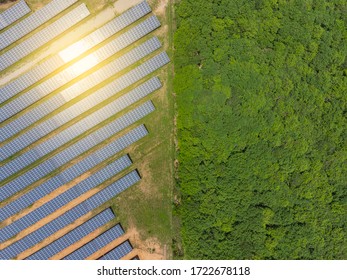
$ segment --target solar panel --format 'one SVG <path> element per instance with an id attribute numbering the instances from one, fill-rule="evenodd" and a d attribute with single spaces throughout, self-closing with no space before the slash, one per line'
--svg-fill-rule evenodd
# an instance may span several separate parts
<path id="1" fill-rule="evenodd" d="M 0 259 L 11 259 L 42 241 L 56 232 L 70 224 L 92 210 L 100 206 L 107 201 L 139 181 L 140 177 L 136 170 L 134 170 L 120 179 L 86 200 L 85 202 L 76 206 L 55 219 L 46 224 L 42 227 L 32 232 L 28 235 L 12 244 L 0 251 Z"/>
<path id="2" fill-rule="evenodd" d="M 146 2 L 141 2 L 141 3 L 133 7 L 87 36 L 63 50 L 68 53 L 71 49 L 73 54 L 64 60 L 69 61 L 86 51 L 97 45 L 111 36 L 115 34 L 142 17 L 150 12 L 151 10 L 149 6 Z M 28 87 L 32 85 L 59 68 L 64 65 L 64 61 L 58 53 L 27 72 L 16 79 L 10 82 L 0 89 L 0 104 L 19 93 Z"/>
<path id="3" fill-rule="evenodd" d="M 29 7 L 24 0 L 21 0 L 21 1 L 11 7 L 0 14 L 0 30 L 5 28 L 21 18 L 27 14 L 31 11 Z"/>
<path id="4" fill-rule="evenodd" d="M 105 246 L 118 238 L 125 233 L 124 232 L 122 228 L 119 224 L 115 226 L 106 231 L 91 241 L 80 248 L 76 250 L 72 253 L 63 258 L 63 260 L 83 260 L 85 259 Z"/>
<path id="5" fill-rule="evenodd" d="M 35 51 L 70 28 L 85 18 L 90 14 L 85 4 L 81 4 L 81 5 L 71 11 L 54 22 L 22 42 L 18 44 L 0 56 L 0 71 L 5 70 L 5 69 L 19 61 L 26 56 Z"/>
<path id="6" fill-rule="evenodd" d="M 132 251 L 132 247 L 128 240 L 126 241 L 101 257 L 99 260 L 118 260 L 130 253 Z"/>
<path id="7" fill-rule="evenodd" d="M 54 0 L 36 12 L 19 22 L 15 25 L 9 29 L 0 34 L 0 51 L 24 36 L 33 31 L 40 26 L 76 2 L 78 0 L 63 0 L 65 1 L 58 0 Z"/>
<path id="8" fill-rule="evenodd" d="M 111 178 L 131 165 L 132 163 L 129 157 L 125 155 L 83 180 L 71 188 L 61 193 L 54 198 L 46 202 L 39 207 L 19 219 L 0 229 L 0 242 L 3 242 L 14 236 L 22 231 L 38 222 L 56 211 L 65 205 L 94 188 Z"/>
<path id="9" fill-rule="evenodd" d="M 8 218 L 29 206 L 43 197 L 57 189 L 63 184 L 69 182 L 105 160 L 106 159 L 116 154 L 125 148 L 147 135 L 148 133 L 145 127 L 142 125 L 127 133 L 123 136 L 115 140 L 109 144 L 89 155 L 81 161 L 80 161 L 42 184 L 19 197 L 15 200 L 0 208 L 0 222 Z"/>
<path id="10" fill-rule="evenodd" d="M 99 75 L 91 74 L 76 85 L 71 86 L 60 93 L 47 100 L 0 128 L 0 139 L 3 141 L 43 118 L 52 112 L 65 104 L 70 100 L 80 95 L 85 91 L 88 90 L 110 76 L 114 75 L 127 67 L 138 57 L 138 59 L 142 58 L 139 52 L 135 51 L 129 53 L 114 61 L 113 65 L 118 65 L 118 67 L 105 66 L 105 68 L 101 68 L 99 74 L 103 71 L 109 71 L 107 76 L 98 78 Z M 105 46 L 106 48 L 102 48 L 92 54 L 92 56 L 96 56 L 100 52 L 102 54 L 107 52 L 107 56 L 109 56 L 123 48 L 130 45 L 136 40 L 152 31 L 160 25 L 159 20 L 155 17 L 151 17 L 122 35 Z M 14 99 L 13 103 L 8 105 L 8 108 L 0 109 L 0 112 L 11 110 L 10 114 L 15 114 L 16 111 L 11 109 L 17 108 L 17 110 L 24 109 L 25 103 Z M 84 67 L 77 67 L 79 64 L 84 65 L 84 61 L 88 61 L 90 56 L 89 55 L 73 66 L 65 70 L 68 72 L 76 68 L 84 69 Z M 52 77 L 48 82 L 54 83 L 56 88 L 58 85 L 57 78 Z M 95 76 L 100 80 L 88 83 L 89 79 Z M 31 95 L 37 90 L 34 88 L 27 94 Z M 82 89 L 80 85 L 87 83 L 87 85 Z M 98 61 L 104 60 L 100 55 Z M 22 99 L 27 101 L 27 96 Z M 161 44 L 157 40 L 158 45 Z M 6 118 L 5 114 L 2 118 Z M 38 98 L 36 95 L 34 99 Z"/>
<path id="11" fill-rule="evenodd" d="M 161 45 L 157 38 L 152 38 L 144 43 L 111 62 L 70 86 L 66 89 L 60 92 L 60 99 L 65 102 L 66 102 L 76 97 L 81 93 L 93 87 L 144 57 L 160 47 Z M 47 95 L 80 75 L 80 73 L 75 72 L 80 68 L 86 70 L 88 64 L 95 65 L 97 64 L 97 58 L 95 61 L 92 54 L 73 65 L 72 65 L 58 74 L 42 83 L 0 108 L 0 122 L 9 118 Z M 125 44 L 119 43 L 118 47 L 114 46 L 113 50 L 110 54 L 110 56 L 137 40 L 137 37 L 128 33 L 123 36 L 130 35 L 127 40 L 121 37 L 120 41 L 125 42 Z M 54 104 L 55 100 L 48 103 L 50 104 Z M 105 46 L 112 45 L 112 42 Z M 82 65 L 81 67 L 77 67 L 77 65 Z M 143 36 L 150 31 L 144 33 Z M 101 48 L 101 52 L 105 51 Z M 42 110 L 47 109 L 43 107 Z"/>
<path id="12" fill-rule="evenodd" d="M 47 160 L 32 169 L 17 177 L 13 180 L 7 183 L 0 188 L 0 200 L 2 201 L 16 193 L 22 190 L 26 187 L 55 170 L 56 168 L 52 162 L 61 166 L 69 162 L 78 156 L 92 148 L 98 143 L 100 143 L 147 115 L 155 109 L 152 103 L 149 101 L 127 113 L 103 127 L 89 134 L 77 142 L 58 153 L 49 160 Z"/>
<path id="13" fill-rule="evenodd" d="M 65 235 L 61 237 L 45 247 L 25 259 L 30 260 L 47 260 L 62 251 L 80 240 L 97 229 L 103 226 L 115 218 L 115 216 L 110 208 L 106 209 L 94 217 L 82 224 Z"/>

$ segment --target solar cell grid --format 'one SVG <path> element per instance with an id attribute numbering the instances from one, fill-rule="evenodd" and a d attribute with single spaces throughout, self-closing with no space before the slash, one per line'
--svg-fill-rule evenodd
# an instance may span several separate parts
<path id="1" fill-rule="evenodd" d="M 67 30 L 71 27 L 79 22 L 90 14 L 85 4 L 82 4 L 70 12 L 65 15 L 61 17 L 53 23 L 49 25 L 22 42 L 18 44 L 0 56 L 0 71 L 4 70 L 26 56 L 39 48 Z"/>
<path id="2" fill-rule="evenodd" d="M 44 23 L 66 9 L 78 0 L 63 0 L 65 1 L 58 0 L 54 0 L 37 11 L 21 21 L 12 27 L 0 34 L 0 51 L 24 36 L 35 30 L 37 28 Z"/>
<path id="3" fill-rule="evenodd" d="M 127 241 L 126 241 L 101 257 L 100 256 L 99 260 L 118 260 L 120 259 L 131 252 L 132 251 L 132 247 L 130 243 Z"/>
<path id="4" fill-rule="evenodd" d="M 106 231 L 91 241 L 75 251 L 67 256 L 62 259 L 64 260 L 82 260 L 86 259 L 86 258 L 99 250 L 119 237 L 125 233 L 119 224 L 115 226 Z"/>
<path id="5" fill-rule="evenodd" d="M 107 207 L 107 209 L 103 211 L 97 215 L 81 225 L 40 250 L 25 259 L 34 260 L 47 260 L 65 249 L 83 238 L 94 231 L 98 228 L 104 225 L 114 219 L 115 217 L 111 209 Z"/>
<path id="6" fill-rule="evenodd" d="M 136 170 L 129 173 L 120 179 L 99 192 L 85 201 L 86 203 L 80 204 L 76 206 L 62 215 L 51 221 L 42 227 L 0 251 L 0 259 L 12 259 L 21 253 L 50 236 L 54 233 L 70 224 L 90 211 L 101 205 L 122 191 L 128 188 L 140 180 L 138 173 L 137 174 Z"/>
<path id="7" fill-rule="evenodd" d="M 95 146 L 91 141 L 93 139 L 97 139 L 98 143 L 100 143 L 113 135 L 114 135 L 131 124 L 144 117 L 155 109 L 152 103 L 149 101 L 125 114 L 121 117 L 113 121 L 112 122 L 88 135 L 51 158 L 51 160 L 61 166 L 69 162 L 77 156 Z M 0 188 L 0 200 L 2 201 L 23 189 L 54 170 L 53 166 L 47 166 L 47 161 L 42 163 L 11 181 Z"/>
<path id="8" fill-rule="evenodd" d="M 28 6 L 24 0 L 21 0 L 21 1 L 11 7 L 0 14 L 0 30 L 5 28 L 29 13 L 31 11 L 29 6 Z"/>

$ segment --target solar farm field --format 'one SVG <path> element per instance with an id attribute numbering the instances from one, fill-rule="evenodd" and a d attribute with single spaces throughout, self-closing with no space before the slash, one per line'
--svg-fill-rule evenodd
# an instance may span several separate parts
<path id="1" fill-rule="evenodd" d="M 173 236 L 172 207 L 174 179 L 174 98 L 171 87 L 173 68 L 169 60 L 172 54 L 171 1 L 131 0 L 105 1 L 57 0 L 47 1 L 22 0 L 0 5 L 0 259 L 21 259 L 36 260 L 57 259 L 70 260 L 93 259 L 172 259 L 172 242 Z"/>

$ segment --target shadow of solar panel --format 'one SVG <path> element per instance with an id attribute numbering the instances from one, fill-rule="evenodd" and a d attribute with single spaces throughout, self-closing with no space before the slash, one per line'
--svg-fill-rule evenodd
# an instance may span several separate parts
<path id="1" fill-rule="evenodd" d="M 94 217 L 53 242 L 30 256 L 25 259 L 32 260 L 47 260 L 62 251 L 80 240 L 97 229 L 103 226 L 115 218 L 115 216 L 110 208 L 106 209 Z"/>
<path id="2" fill-rule="evenodd" d="M 84 138 L 73 144 L 51 158 L 55 162 L 62 166 L 81 154 L 82 153 L 87 151 L 95 146 L 90 139 L 98 139 L 98 144 L 115 134 L 147 115 L 155 109 L 150 100 L 122 116 L 103 127 L 89 134 Z M 38 178 L 36 177 L 47 175 L 55 169 L 50 166 L 48 168 L 45 161 L 37 166 L 4 185 L 0 189 L 0 200 L 2 201 L 23 189 L 30 184 L 28 182 L 34 183 Z M 47 172 L 42 172 L 43 167 Z"/>
<path id="3" fill-rule="evenodd" d="M 140 177 L 137 171 L 134 170 L 99 192 L 60 216 L 46 224 L 37 230 L 33 231 L 28 235 L 12 244 L 0 251 L 0 259 L 12 259 L 21 253 L 37 244 L 61 229 L 72 223 L 92 210 L 100 206 L 107 201 L 139 181 Z"/>
<path id="4" fill-rule="evenodd" d="M 151 17 L 118 37 L 86 57 L 83 58 L 54 76 L 47 80 L 0 108 L 0 121 L 4 121 L 60 87 L 64 85 L 101 62 L 105 60 L 149 33 L 159 27 L 160 23 L 156 17 Z M 92 73 L 78 82 L 69 87 L 37 107 L 26 113 L 12 124 L 8 124 L 13 127 L 20 126 L 15 132 L 18 132 L 31 124 L 30 120 L 38 120 L 75 97 L 88 90 L 149 54 L 148 51 L 152 50 L 152 52 L 160 47 L 160 42 L 156 37 L 143 44 Z"/>
<path id="5" fill-rule="evenodd" d="M 7 27 L 21 18 L 29 13 L 31 10 L 24 0 L 21 0 L 21 1 L 11 7 L 0 14 L 0 30 L 3 29 Z"/>
<path id="6" fill-rule="evenodd" d="M 132 247 L 130 243 L 127 241 L 126 241 L 101 257 L 99 260 L 118 260 L 130 253 L 132 251 Z"/>
<path id="7" fill-rule="evenodd" d="M 151 10 L 149 6 L 145 1 L 128 10 L 108 23 L 69 47 L 66 49 L 73 49 L 75 53 L 77 48 L 81 45 L 85 47 L 77 54 L 81 54 L 102 42 L 111 36 L 115 34 L 150 12 Z M 59 68 L 64 65 L 64 62 L 58 54 L 57 54 L 43 62 L 31 70 L 12 81 L 0 89 L 0 104 L 32 85 Z"/>
<path id="8" fill-rule="evenodd" d="M 119 237 L 125 233 L 119 224 L 115 226 L 106 231 L 91 241 L 72 253 L 67 256 L 62 259 L 64 260 L 82 260 L 86 259 L 86 258 L 99 250 Z"/>
<path id="9" fill-rule="evenodd" d="M 21 21 L 9 29 L 0 34 L 0 50 L 1 50 L 9 46 L 16 41 L 33 31 L 40 26 L 76 2 L 78 0 L 63 0 L 65 1 L 58 0 L 54 0 L 36 12 Z"/>

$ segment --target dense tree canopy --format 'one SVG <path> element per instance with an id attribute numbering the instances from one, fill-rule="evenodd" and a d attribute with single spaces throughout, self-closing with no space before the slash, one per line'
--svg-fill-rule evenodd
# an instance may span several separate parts
<path id="1" fill-rule="evenodd" d="M 189 259 L 345 259 L 347 255 L 346 227 L 347 195 L 347 6 L 346 0 L 181 0 L 176 8 L 178 30 L 175 35 L 175 90 L 178 104 L 179 182 L 182 198 L 178 211 L 181 217 L 185 257 Z"/>

